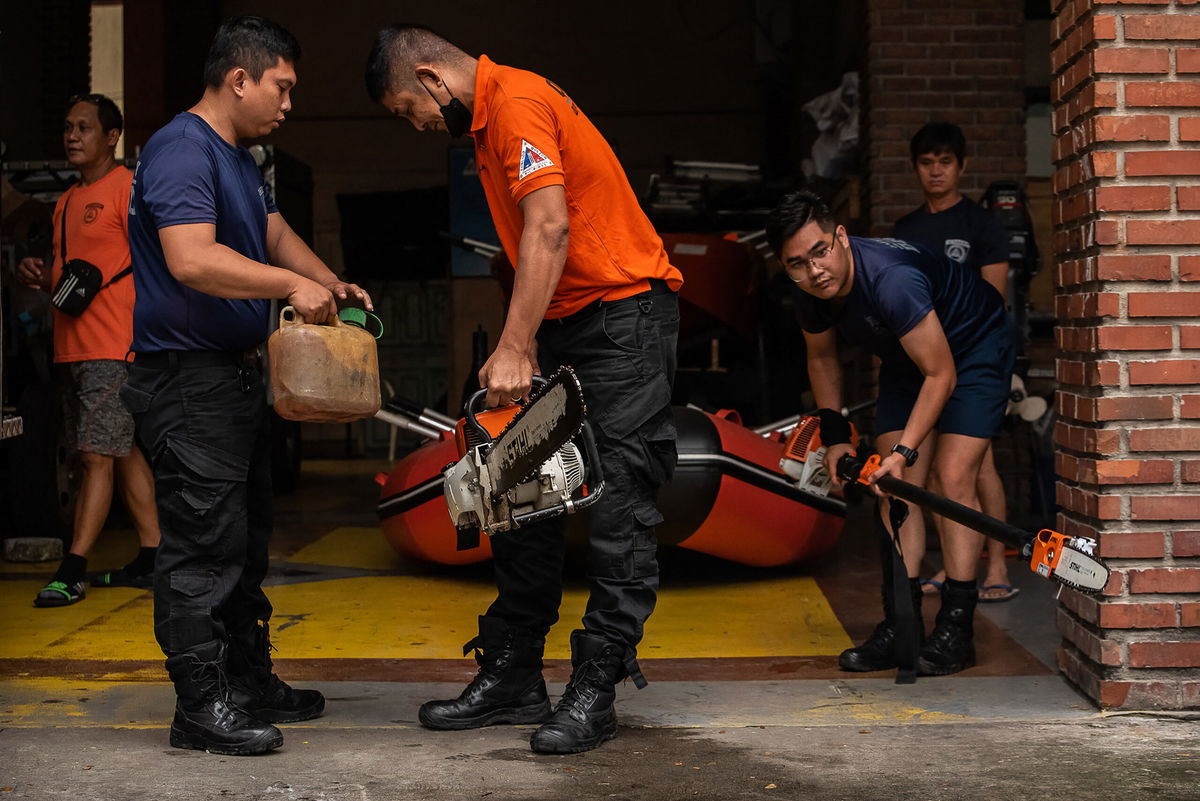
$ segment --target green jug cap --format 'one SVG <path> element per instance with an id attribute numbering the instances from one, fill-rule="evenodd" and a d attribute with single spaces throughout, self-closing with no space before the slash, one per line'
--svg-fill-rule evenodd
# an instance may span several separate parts
<path id="1" fill-rule="evenodd" d="M 343 323 L 353 325 L 368 331 L 377 339 L 381 338 L 383 333 L 382 321 L 374 314 L 358 307 L 347 307 L 339 310 L 339 317 Z"/>

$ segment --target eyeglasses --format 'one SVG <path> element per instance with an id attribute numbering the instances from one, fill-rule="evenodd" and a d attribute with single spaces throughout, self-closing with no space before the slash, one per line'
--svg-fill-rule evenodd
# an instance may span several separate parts
<path id="1" fill-rule="evenodd" d="M 820 242 L 818 248 L 815 252 L 810 251 L 811 255 L 806 258 L 796 258 L 788 261 L 786 268 L 789 272 L 795 270 L 803 270 L 806 272 L 811 268 L 819 263 L 823 262 L 831 256 L 834 251 L 838 241 L 836 234 L 831 242 Z M 799 283 L 799 280 L 792 278 L 793 282 Z"/>
<path id="2" fill-rule="evenodd" d="M 86 102 L 98 105 L 103 101 L 107 99 L 105 95 L 94 93 L 89 93 L 85 94 L 76 94 L 71 96 L 66 100 L 69 107 L 81 102 Z"/>

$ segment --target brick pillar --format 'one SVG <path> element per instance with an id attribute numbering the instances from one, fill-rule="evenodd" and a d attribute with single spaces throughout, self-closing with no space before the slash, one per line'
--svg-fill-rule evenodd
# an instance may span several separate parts
<path id="1" fill-rule="evenodd" d="M 870 236 L 887 235 L 895 221 L 922 203 L 923 197 L 912 170 L 908 144 L 915 131 L 928 122 L 951 122 L 962 127 L 968 140 L 968 168 L 963 181 L 963 193 L 976 200 L 993 180 L 1020 180 L 1025 173 L 1022 4 L 1008 0 L 868 0 L 868 45 L 866 99 L 868 111 L 868 167 L 870 175 Z"/>
<path id="2" fill-rule="evenodd" d="M 1200 69 L 1200 6 L 1186 0 L 1141 0 L 1136 4 L 1098 0 L 1058 0 L 1052 32 L 1056 284 L 1058 409 L 1056 466 L 1063 532 L 1096 536 L 1114 575 L 1100 599 L 1065 590 L 1058 620 L 1064 639 L 1058 658 L 1063 674 L 1103 707 L 1178 709 L 1200 707 L 1200 415 L 1200 256 Z"/>

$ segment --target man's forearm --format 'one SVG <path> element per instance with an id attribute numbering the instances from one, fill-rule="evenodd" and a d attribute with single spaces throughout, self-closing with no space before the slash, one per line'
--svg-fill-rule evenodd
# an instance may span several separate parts
<path id="1" fill-rule="evenodd" d="M 221 244 L 215 242 L 200 248 L 191 248 L 186 258 L 173 259 L 167 254 L 168 267 L 175 278 L 188 287 L 212 296 L 230 299 L 264 299 L 285 298 L 293 291 L 297 278 L 287 271 L 254 261 Z"/>
<path id="2" fill-rule="evenodd" d="M 954 390 L 957 378 L 953 375 L 927 375 L 923 383 L 902 433 L 900 443 L 911 448 L 918 448 L 928 435 L 935 427 L 946 402 Z"/>
<path id="3" fill-rule="evenodd" d="M 819 408 L 840 409 L 842 405 L 842 373 L 840 365 L 835 358 L 820 358 L 808 358 L 807 365 L 810 382 L 815 404 Z"/>
<path id="4" fill-rule="evenodd" d="M 294 231 L 287 226 L 269 252 L 272 263 L 280 267 L 310 279 L 323 286 L 337 280 L 337 277 Z"/>
<path id="5" fill-rule="evenodd" d="M 512 299 L 502 333 L 497 347 L 510 347 L 521 352 L 527 352 L 532 346 L 537 332 L 563 273 L 567 250 L 566 234 L 558 235 L 552 231 L 539 229 L 530 230 L 527 226 L 521 237 Z"/>

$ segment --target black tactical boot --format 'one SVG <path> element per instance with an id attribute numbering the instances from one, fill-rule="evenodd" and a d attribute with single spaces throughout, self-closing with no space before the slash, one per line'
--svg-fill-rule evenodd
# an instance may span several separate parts
<path id="1" fill-rule="evenodd" d="M 251 716 L 231 701 L 224 666 L 225 647 L 215 641 L 167 658 L 166 665 L 177 692 L 177 704 L 170 732 L 171 747 L 202 750 L 225 755 L 254 755 L 282 746 L 283 736 L 278 729 Z"/>
<path id="2" fill-rule="evenodd" d="M 263 625 L 256 625 L 251 631 L 230 638 L 227 669 L 229 674 L 232 700 L 257 719 L 272 723 L 288 723 L 308 720 L 321 715 L 325 705 L 325 697 L 317 690 L 296 690 L 274 675 L 270 651 L 275 648 L 270 642 L 268 629 Z"/>
<path id="3" fill-rule="evenodd" d="M 479 636 L 464 646 L 464 652 L 474 649 L 479 671 L 457 699 L 430 701 L 420 707 L 418 717 L 421 724 L 434 730 L 464 730 L 499 724 L 521 724 L 540 723 L 550 715 L 550 706 L 542 673 L 542 658 L 545 640 L 487 617 L 479 617 Z"/>
<path id="4" fill-rule="evenodd" d="M 537 753 L 552 754 L 576 753 L 591 750 L 616 736 L 617 728 L 615 709 L 615 684 L 626 676 L 623 658 L 626 647 L 587 634 L 577 629 L 571 636 L 573 671 L 570 680 L 550 720 L 535 731 L 531 738 L 531 749 Z"/>
<path id="5" fill-rule="evenodd" d="M 975 650 L 973 642 L 973 617 L 978 598 L 977 582 L 960 582 L 947 579 L 941 590 L 942 605 L 937 615 L 934 628 L 919 655 L 917 667 L 919 675 L 945 675 L 961 671 L 975 665 Z"/>
<path id="6" fill-rule="evenodd" d="M 857 672 L 866 672 L 895 669 L 898 665 L 895 649 L 897 629 L 893 585 L 889 577 L 885 576 L 883 584 L 883 600 L 885 619 L 876 626 L 871 636 L 860 646 L 843 651 L 839 657 L 839 665 L 842 670 Z M 919 579 L 909 578 L 909 586 L 916 618 L 915 625 L 918 632 L 923 633 L 924 629 L 921 613 L 922 594 Z"/>

